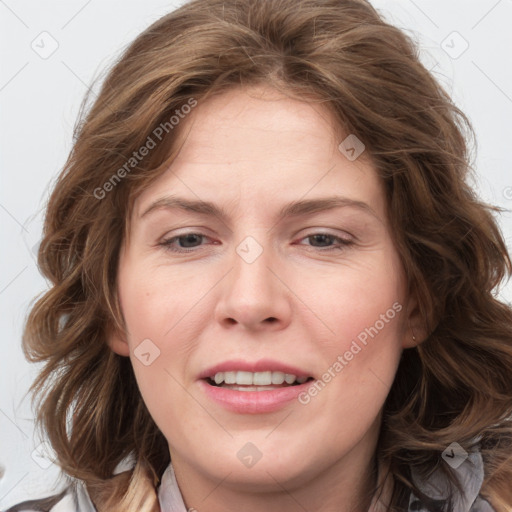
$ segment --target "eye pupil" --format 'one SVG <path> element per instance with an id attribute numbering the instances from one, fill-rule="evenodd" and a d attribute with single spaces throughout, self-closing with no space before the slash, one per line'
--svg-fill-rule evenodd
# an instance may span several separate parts
<path id="1" fill-rule="evenodd" d="M 320 239 L 320 245 L 323 245 L 322 242 L 327 242 L 326 246 L 327 244 L 328 246 L 329 242 L 332 242 L 332 237 L 331 235 L 323 234 L 315 234 L 317 235 L 312 235 L 312 238 L 317 240 L 318 242 Z"/>
<path id="2" fill-rule="evenodd" d="M 200 235 L 194 234 L 188 234 L 186 235 L 181 236 L 183 237 L 179 237 L 180 242 L 184 241 L 185 239 L 185 244 L 180 243 L 180 245 L 182 245 L 185 247 L 189 247 L 188 243 L 192 243 L 193 246 L 195 241 L 196 243 L 200 237 Z"/>

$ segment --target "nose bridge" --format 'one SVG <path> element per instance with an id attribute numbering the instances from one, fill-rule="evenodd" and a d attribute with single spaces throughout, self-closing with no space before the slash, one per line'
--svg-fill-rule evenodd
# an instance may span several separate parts
<path id="1" fill-rule="evenodd" d="M 235 248 L 232 260 L 232 269 L 227 276 L 222 288 L 222 296 L 217 308 L 218 320 L 225 323 L 239 323 L 251 328 L 268 323 L 287 323 L 289 319 L 289 305 L 285 289 L 271 270 L 278 265 L 268 237 L 263 232 L 258 237 L 247 235 Z"/>
<path id="2" fill-rule="evenodd" d="M 272 265 L 272 251 L 267 240 L 261 243 L 252 236 L 246 236 L 236 247 L 233 262 L 234 267 L 232 275 L 233 287 L 237 286 L 248 301 L 268 292 L 272 285 L 271 281 L 273 276 L 268 267 Z"/>

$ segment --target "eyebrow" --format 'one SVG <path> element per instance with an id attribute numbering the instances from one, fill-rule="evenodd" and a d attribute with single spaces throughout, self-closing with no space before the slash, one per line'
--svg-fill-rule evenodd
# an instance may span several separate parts
<path id="1" fill-rule="evenodd" d="M 330 196 L 326 197 L 304 200 L 298 200 L 290 203 L 282 207 L 278 214 L 278 220 L 290 217 L 296 217 L 308 214 L 316 213 L 342 207 L 354 207 L 373 216 L 380 221 L 379 217 L 375 212 L 367 203 L 341 196 Z M 211 202 L 199 200 L 192 200 L 175 196 L 165 196 L 152 203 L 139 217 L 139 219 L 154 211 L 164 209 L 168 210 L 177 209 L 202 215 L 209 216 L 215 216 L 226 222 L 229 217 L 228 213 L 222 208 Z"/>

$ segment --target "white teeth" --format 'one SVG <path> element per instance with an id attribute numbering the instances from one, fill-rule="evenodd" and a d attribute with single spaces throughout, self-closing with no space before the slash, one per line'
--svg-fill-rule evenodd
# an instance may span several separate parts
<path id="1" fill-rule="evenodd" d="M 236 384 L 243 385 L 252 385 L 253 383 L 253 377 L 251 372 L 243 371 L 238 371 L 236 374 Z"/>
<path id="2" fill-rule="evenodd" d="M 285 374 L 284 372 L 276 371 L 253 372 L 241 371 L 229 371 L 227 372 L 217 372 L 213 378 L 215 384 L 220 385 L 222 384 L 244 386 L 273 386 L 281 385 L 285 382 L 290 385 L 296 382 L 301 384 L 307 381 L 308 377 L 299 377 L 299 378 L 292 374 Z"/>
<path id="3" fill-rule="evenodd" d="M 268 385 L 272 384 L 272 372 L 268 371 L 264 372 L 255 372 L 253 375 L 253 380 L 252 384 L 261 386 Z"/>
<path id="4" fill-rule="evenodd" d="M 285 380 L 285 375 L 283 372 L 275 371 L 276 372 L 272 372 L 272 375 L 271 380 L 272 384 L 277 385 L 283 384 L 283 383 Z"/>
<path id="5" fill-rule="evenodd" d="M 294 384 L 292 383 L 296 380 L 296 376 L 291 374 L 286 374 L 285 377 L 285 381 L 289 384 Z"/>
<path id="6" fill-rule="evenodd" d="M 225 372 L 224 375 L 224 382 L 227 384 L 236 384 L 236 373 L 238 372 Z"/>
<path id="7" fill-rule="evenodd" d="M 229 389 L 239 391 L 267 391 L 271 390 L 278 389 L 280 388 L 276 386 L 230 386 Z"/>

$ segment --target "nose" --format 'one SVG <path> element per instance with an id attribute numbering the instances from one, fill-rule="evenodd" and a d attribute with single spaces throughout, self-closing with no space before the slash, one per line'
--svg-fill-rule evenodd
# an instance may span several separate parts
<path id="1" fill-rule="evenodd" d="M 270 330 L 279 330 L 284 328 L 290 323 L 292 294 L 286 284 L 286 276 L 278 269 L 282 268 L 272 250 L 266 246 L 261 245 L 262 252 L 253 262 L 251 257 L 247 258 L 242 250 L 234 252 L 231 271 L 227 275 L 220 283 L 220 297 L 215 310 L 215 319 L 225 328 L 240 328 L 253 331 Z M 251 251 L 257 250 L 252 244 Z"/>

